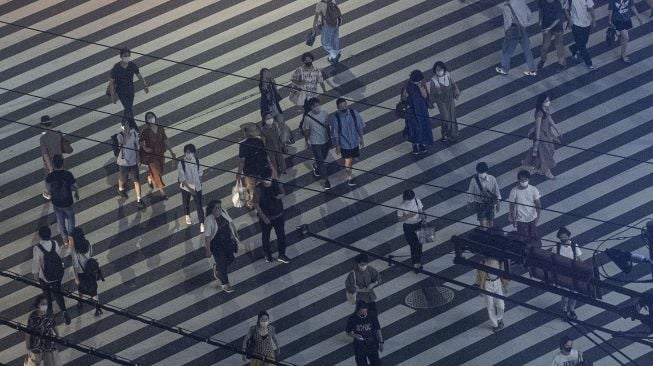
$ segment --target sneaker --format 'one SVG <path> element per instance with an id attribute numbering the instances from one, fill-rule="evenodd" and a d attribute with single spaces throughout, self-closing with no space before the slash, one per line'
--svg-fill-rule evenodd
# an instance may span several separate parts
<path id="1" fill-rule="evenodd" d="M 542 61 L 539 61 L 537 66 L 537 70 L 539 70 L 543 69 L 544 65 L 544 61 L 540 60 Z"/>
<path id="2" fill-rule="evenodd" d="M 571 54 L 572 58 L 574 61 L 578 61 L 579 59 L 578 54 L 576 51 L 575 53 L 573 49 L 570 45 L 569 47 L 569 50 Z"/>
<path id="3" fill-rule="evenodd" d="M 334 63 L 338 63 L 341 56 L 341 55 L 340 51 L 334 59 Z"/>
<path id="4" fill-rule="evenodd" d="M 141 209 L 142 210 L 146 208 L 146 207 L 145 203 L 141 200 L 137 200 L 136 204 L 138 209 Z"/>
<path id="5" fill-rule="evenodd" d="M 588 70 L 594 70 L 595 69 L 594 65 L 591 65 L 587 66 Z"/>
<path id="6" fill-rule="evenodd" d="M 205 229 L 204 223 L 200 223 L 200 232 L 203 233 L 204 233 Z"/>
<path id="7" fill-rule="evenodd" d="M 420 145 L 419 146 L 419 151 L 422 153 L 427 153 L 428 151 L 426 145 L 422 145 L 424 144 Z"/>
<path id="8" fill-rule="evenodd" d="M 47 192 L 44 191 L 42 194 L 43 198 L 47 200 L 51 200 L 51 195 Z"/>
<path id="9" fill-rule="evenodd" d="M 64 319 L 66 325 L 70 325 L 71 323 L 71 318 L 67 311 L 63 311 L 63 315 Z"/>
<path id="10" fill-rule="evenodd" d="M 274 261 L 274 259 L 271 255 L 267 255 L 265 258 L 266 262 L 268 262 L 269 263 Z"/>
<path id="11" fill-rule="evenodd" d="M 577 316 L 575 312 L 573 310 L 568 312 L 568 318 L 573 320 L 577 320 Z"/>
<path id="12" fill-rule="evenodd" d="M 94 315 L 94 316 L 98 317 L 96 316 L 99 316 L 103 314 L 103 312 L 100 308 L 96 308 Z"/>
<path id="13" fill-rule="evenodd" d="M 278 262 L 283 263 L 290 263 L 290 259 L 287 256 L 283 255 L 279 255 L 277 259 Z"/>
<path id="14" fill-rule="evenodd" d="M 527 76 L 531 76 L 533 77 L 537 76 L 537 72 L 533 71 L 524 71 L 523 74 Z"/>
<path id="15" fill-rule="evenodd" d="M 128 198 L 128 196 L 125 190 L 118 190 L 118 195 L 123 198 Z"/>
<path id="16" fill-rule="evenodd" d="M 347 185 L 351 187 L 355 187 L 357 184 L 354 178 L 352 178 L 347 181 Z"/>
<path id="17" fill-rule="evenodd" d="M 330 190 L 331 188 L 330 182 L 327 180 L 325 180 L 323 184 L 323 187 L 325 191 Z"/>
<path id="18" fill-rule="evenodd" d="M 498 325 L 500 328 L 501 329 L 505 328 L 504 327 L 504 322 L 502 319 L 498 321 Z"/>
<path id="19" fill-rule="evenodd" d="M 223 284 L 222 286 L 222 290 L 227 293 L 231 293 L 235 291 L 234 290 L 229 284 Z"/>
<path id="20" fill-rule="evenodd" d="M 507 72 L 501 67 L 497 67 L 499 66 L 495 67 L 495 70 L 498 74 L 503 75 L 507 75 Z"/>
<path id="21" fill-rule="evenodd" d="M 419 153 L 419 149 L 417 144 L 413 144 L 413 148 L 412 152 L 414 155 L 418 155 Z"/>
<path id="22" fill-rule="evenodd" d="M 312 165 L 313 169 L 313 173 L 314 177 L 319 177 L 320 175 L 318 170 L 317 167 L 316 163 L 313 163 Z"/>
<path id="23" fill-rule="evenodd" d="M 221 284 L 222 286 L 220 279 L 219 281 L 217 265 L 215 263 L 212 267 L 212 272 L 213 276 L 220 286 Z"/>
<path id="24" fill-rule="evenodd" d="M 192 224 L 191 217 L 190 215 L 185 215 L 185 220 L 187 225 L 191 225 Z"/>

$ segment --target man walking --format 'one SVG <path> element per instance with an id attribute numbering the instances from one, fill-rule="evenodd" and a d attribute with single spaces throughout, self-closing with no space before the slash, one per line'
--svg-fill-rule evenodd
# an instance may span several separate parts
<path id="1" fill-rule="evenodd" d="M 336 102 L 337 110 L 332 116 L 330 120 L 330 127 L 333 144 L 335 147 L 336 154 L 341 155 L 344 161 L 344 165 L 347 176 L 347 184 L 352 187 L 357 186 L 352 173 L 353 161 L 359 157 L 359 149 L 364 146 L 363 135 L 365 125 L 359 113 L 352 108 L 348 108 L 347 101 L 343 98 L 338 98 Z"/>
<path id="2" fill-rule="evenodd" d="M 58 132 L 51 129 L 51 125 L 52 121 L 48 115 L 41 116 L 41 126 L 44 127 L 39 140 L 44 166 L 44 177 L 54 170 L 53 157 L 56 155 L 62 155 L 62 144 L 63 136 Z M 43 197 L 47 200 L 51 199 L 50 195 L 47 190 L 43 192 Z"/>
<path id="3" fill-rule="evenodd" d="M 321 42 L 324 49 L 329 55 L 327 59 L 329 62 L 334 64 L 338 62 L 341 55 L 339 43 L 339 27 L 341 23 L 341 13 L 339 8 L 334 0 L 319 0 L 316 6 L 313 28 L 315 34 L 317 34 L 321 27 Z"/>
<path id="4" fill-rule="evenodd" d="M 565 1 L 564 5 L 567 13 L 567 17 L 571 20 L 566 27 L 569 28 L 571 23 L 571 28 L 575 43 L 569 46 L 570 51 L 574 60 L 578 61 L 580 55 L 588 69 L 594 69 L 593 63 L 586 47 L 589 37 L 591 28 L 596 26 L 595 13 L 593 8 L 594 4 L 593 0 L 574 0 L 569 2 Z"/>
<path id="5" fill-rule="evenodd" d="M 559 241 L 556 245 L 556 253 L 564 257 L 577 261 L 581 261 L 582 252 L 576 243 L 571 240 L 571 234 L 569 230 L 563 227 L 558 230 L 557 235 Z M 576 320 L 577 318 L 575 311 L 576 300 L 573 298 L 568 298 L 562 295 L 561 301 L 562 309 L 565 319 L 571 319 Z"/>
<path id="6" fill-rule="evenodd" d="M 331 138 L 331 133 L 327 124 L 327 119 L 328 115 L 326 111 L 321 110 L 320 103 L 317 98 L 312 98 L 307 101 L 310 110 L 306 115 L 304 126 L 304 134 L 306 145 L 306 150 L 312 151 L 315 161 L 313 164 L 313 173 L 315 177 L 323 179 L 323 189 L 328 191 L 331 187 L 328 177 L 327 167 L 325 163 L 329 150 L 329 141 Z"/>
<path id="7" fill-rule="evenodd" d="M 34 246 L 33 250 L 32 269 L 32 273 L 35 279 L 38 279 L 47 298 L 48 312 L 53 313 L 52 301 L 54 297 L 67 325 L 71 322 L 61 290 L 61 283 L 64 272 L 63 263 L 61 258 L 68 248 L 68 246 L 58 246 L 56 242 L 51 239 L 51 230 L 46 226 L 41 226 L 38 232 L 40 242 Z"/>
<path id="8" fill-rule="evenodd" d="M 350 316 L 347 323 L 346 332 L 349 337 L 353 338 L 353 342 L 356 366 L 381 366 L 381 362 L 378 354 L 383 351 L 383 345 L 384 343 L 381 328 L 376 313 L 367 311 L 369 306 L 365 301 L 358 301 L 355 313 Z"/>
<path id="9" fill-rule="evenodd" d="M 139 173 L 140 156 L 139 155 L 140 145 L 137 127 L 134 118 L 128 118 L 123 121 L 122 127 L 123 131 L 117 135 L 117 138 L 120 149 L 117 159 L 117 164 L 119 168 L 118 192 L 121 197 L 128 198 L 125 188 L 125 185 L 130 175 L 133 180 L 136 193 L 137 207 L 144 210 L 145 205 L 141 198 L 141 189 Z"/>
<path id="10" fill-rule="evenodd" d="M 541 246 L 537 233 L 537 223 L 541 212 L 540 193 L 536 187 L 529 185 L 530 173 L 524 169 L 518 172 L 518 185 L 511 190 L 508 200 L 510 203 L 510 208 L 509 221 L 516 227 L 519 238 L 525 242 L 530 246 Z"/>
<path id="11" fill-rule="evenodd" d="M 364 252 L 355 257 L 355 265 L 353 270 L 348 275 L 345 282 L 345 286 L 348 298 L 351 298 L 355 300 L 353 303 L 360 301 L 367 303 L 369 311 L 378 314 L 375 301 L 377 297 L 373 289 L 378 286 L 380 282 L 380 277 L 378 271 L 369 265 L 369 261 L 368 257 Z"/>
<path id="12" fill-rule="evenodd" d="M 551 44 L 554 43 L 557 52 L 558 62 L 556 66 L 558 71 L 564 70 L 566 62 L 565 59 L 564 42 L 563 38 L 564 34 L 563 24 L 565 19 L 565 13 L 560 0 L 539 0 L 539 9 L 540 25 L 542 29 L 542 38 L 541 57 L 537 67 L 539 71 L 544 67 Z"/>
<path id="13" fill-rule="evenodd" d="M 46 190 L 51 197 L 51 200 L 58 223 L 60 234 L 64 243 L 68 245 L 75 227 L 75 216 L 73 208 L 73 195 L 76 200 L 79 200 L 79 194 L 77 185 L 73 174 L 63 168 L 63 157 L 60 155 L 54 155 L 53 160 L 54 171 L 48 174 L 46 178 Z"/>
<path id="14" fill-rule="evenodd" d="M 507 293 L 508 280 L 499 277 L 495 275 L 481 270 L 477 270 L 476 285 L 480 288 L 495 294 L 503 296 Z M 497 298 L 484 294 L 489 318 L 494 332 L 497 332 L 504 328 L 503 316 L 505 308 L 505 304 L 503 299 Z M 496 259 L 486 258 L 481 261 L 483 265 L 500 270 L 504 270 L 503 266 Z"/>
<path id="15" fill-rule="evenodd" d="M 526 4 L 525 0 L 507 0 L 503 7 L 503 17 L 505 34 L 502 46 L 501 55 L 501 66 L 494 68 L 498 74 L 507 75 L 510 69 L 510 64 L 511 58 L 517 45 L 520 44 L 525 56 L 527 65 L 529 69 L 523 72 L 526 76 L 536 76 L 536 68 L 530 46 L 529 36 L 527 32 L 527 27 L 532 13 Z"/>
<path id="16" fill-rule="evenodd" d="M 307 108 L 306 103 L 308 100 L 317 96 L 318 85 L 320 85 L 324 93 L 326 93 L 326 87 L 324 81 L 324 77 L 320 69 L 313 65 L 314 56 L 311 52 L 302 53 L 301 59 L 303 64 L 295 70 L 291 78 L 293 85 L 289 98 L 293 104 Z M 305 120 L 302 120 L 299 127 L 302 129 L 302 124 Z"/>
<path id="17" fill-rule="evenodd" d="M 468 190 L 469 204 L 477 212 L 477 218 L 481 227 L 490 228 L 494 226 L 495 210 L 498 214 L 500 208 L 499 203 L 501 196 L 499 187 L 495 177 L 487 173 L 489 168 L 486 162 L 479 162 L 476 166 L 476 170 L 477 174 L 471 179 Z"/>
<path id="18" fill-rule="evenodd" d="M 284 190 L 277 181 L 272 179 L 272 173 L 271 169 L 267 168 L 262 172 L 262 179 L 258 182 L 257 201 L 255 205 L 261 227 L 262 245 L 267 263 L 273 261 L 270 243 L 270 235 L 273 227 L 277 238 L 278 254 L 277 261 L 283 263 L 289 263 L 290 259 L 286 255 L 286 246 L 285 221 L 283 216 L 284 210 L 282 198 L 285 194 Z"/>

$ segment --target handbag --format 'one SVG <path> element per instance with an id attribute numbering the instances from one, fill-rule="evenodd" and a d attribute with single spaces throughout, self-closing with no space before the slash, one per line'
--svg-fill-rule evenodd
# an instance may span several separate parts
<path id="1" fill-rule="evenodd" d="M 416 233 L 419 240 L 420 244 L 430 243 L 435 241 L 435 228 L 427 223 L 422 221 L 420 229 L 417 230 Z"/>
<path id="2" fill-rule="evenodd" d="M 618 37 L 616 29 L 613 25 L 611 25 L 607 28 L 606 33 L 606 42 L 608 46 L 608 47 L 612 47 L 617 43 L 618 39 Z"/>
<path id="3" fill-rule="evenodd" d="M 399 119 L 405 119 L 406 117 L 408 105 L 405 101 L 400 101 L 396 104 L 395 109 L 395 116 Z"/>
<path id="4" fill-rule="evenodd" d="M 331 137 L 331 131 L 328 125 L 326 125 L 321 122 L 309 114 L 307 112 L 306 116 L 307 116 L 316 122 L 320 125 L 326 130 L 327 136 L 327 140 L 326 144 L 328 149 L 334 148 L 333 147 L 333 143 Z"/>
<path id="5" fill-rule="evenodd" d="M 310 47 L 312 47 L 314 44 L 316 38 L 316 34 L 312 29 L 307 35 L 306 41 L 306 45 Z"/>
<path id="6" fill-rule="evenodd" d="M 345 291 L 346 293 L 346 297 L 349 304 L 355 305 L 356 303 L 357 292 L 351 293 L 347 291 Z M 356 288 L 356 278 L 355 271 L 352 271 L 354 285 Z"/>
<path id="7" fill-rule="evenodd" d="M 491 205 L 495 204 L 497 200 L 495 194 L 486 190 L 483 188 L 479 178 L 476 174 L 475 179 L 475 180 L 480 190 L 481 194 L 480 194 L 482 202 L 487 205 Z"/>
<path id="8" fill-rule="evenodd" d="M 111 82 L 110 80 L 107 86 L 105 94 L 109 99 L 110 102 L 113 103 L 117 102 L 118 98 L 116 93 L 115 93 L 112 98 L 111 89 Z"/>
<path id="9" fill-rule="evenodd" d="M 232 200 L 233 206 L 237 208 L 241 208 L 245 206 L 246 202 L 248 199 L 248 194 L 245 188 L 244 188 L 240 179 L 237 179 L 236 183 L 232 189 Z"/>
<path id="10" fill-rule="evenodd" d="M 61 146 L 62 153 L 67 154 L 71 154 L 73 151 L 73 149 L 70 141 L 63 136 L 63 134 L 62 133 Z"/>
<path id="11" fill-rule="evenodd" d="M 255 326 L 252 326 L 248 335 L 248 338 L 246 344 L 245 350 L 245 354 L 247 358 L 252 358 L 252 357 L 254 353 L 255 345 L 255 341 L 253 336 L 255 330 Z"/>

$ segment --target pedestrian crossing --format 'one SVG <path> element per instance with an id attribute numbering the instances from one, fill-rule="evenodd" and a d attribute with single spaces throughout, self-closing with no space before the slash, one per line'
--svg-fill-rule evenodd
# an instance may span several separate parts
<path id="1" fill-rule="evenodd" d="M 311 50 L 303 43 L 313 18 L 314 0 L 223 0 L 219 1 L 153 0 L 132 3 L 68 1 L 0 2 L 0 20 L 33 28 L 27 29 L 0 23 L 0 103 L 5 119 L 0 126 L 0 268 L 23 274 L 31 272 L 31 251 L 37 227 L 48 223 L 56 233 L 56 220 L 49 203 L 42 202 L 42 165 L 38 149 L 38 130 L 6 121 L 37 124 L 42 114 L 50 114 L 57 130 L 89 139 L 72 138 L 75 151 L 65 162 L 79 182 L 81 199 L 75 205 L 77 224 L 85 230 L 107 279 L 99 287 L 101 301 L 238 346 L 260 309 L 270 312 L 285 360 L 300 365 L 354 365 L 353 350 L 343 328 L 353 309 L 344 298 L 344 278 L 351 267 L 352 251 L 298 235 L 293 229 L 307 223 L 314 232 L 381 255 L 405 256 L 409 253 L 394 211 L 404 189 L 413 188 L 438 227 L 436 242 L 424 245 L 425 269 L 471 285 L 475 272 L 452 263 L 450 237 L 470 230 L 477 219 L 465 209 L 469 179 L 478 160 L 487 161 L 507 198 L 529 141 L 523 137 L 531 127 L 535 97 L 545 91 L 551 96 L 554 116 L 569 146 L 556 150 L 557 181 L 531 180 L 544 195 L 540 233 L 553 240 L 558 226 L 567 225 L 578 241 L 596 249 L 595 240 L 622 233 L 624 225 L 643 227 L 642 220 L 651 216 L 650 142 L 653 135 L 653 45 L 650 22 L 630 30 L 632 65 L 622 65 L 617 48 L 606 47 L 607 2 L 596 2 L 597 26 L 587 43 L 597 69 L 589 73 L 581 64 L 558 73 L 547 67 L 535 78 L 520 77 L 525 58 L 520 54 L 513 59 L 513 74 L 504 78 L 494 73 L 502 38 L 500 5 L 490 2 L 427 0 L 350 0 L 340 3 L 345 18 L 340 33 L 343 56 L 339 65 L 329 66 L 317 40 L 315 64 L 326 72 L 327 95 L 351 97 L 367 124 L 355 190 L 346 186 L 344 171 L 333 171 L 331 193 L 322 193 L 299 142 L 285 178 L 289 265 L 265 263 L 260 246 L 260 232 L 255 217 L 228 204 L 237 164 L 239 125 L 260 120 L 256 77 L 261 67 L 269 67 L 278 83 L 287 85 L 302 53 Z M 504 331 L 494 335 L 489 328 L 484 303 L 475 292 L 373 261 L 383 281 L 376 290 L 385 340 L 384 365 L 550 365 L 560 334 L 568 333 L 587 358 L 599 365 L 617 365 L 605 352 L 559 320 L 507 302 Z M 117 48 L 131 47 L 133 58 L 151 87 L 149 95 L 136 88 L 135 111 L 140 119 L 148 109 L 157 113 L 178 156 L 183 145 L 193 142 L 206 169 L 203 182 L 205 199 L 221 199 L 235 221 L 244 242 L 229 273 L 236 292 L 227 295 L 214 287 L 197 226 L 185 226 L 173 161 L 165 164 L 169 201 L 146 198 L 147 210 L 137 211 L 132 197 L 124 202 L 115 196 L 116 170 L 110 146 L 104 144 L 117 130 L 121 105 L 108 104 L 104 93 L 110 68 L 117 60 Z M 79 312 L 71 307 L 72 325 L 59 327 L 66 338 L 149 365 L 242 365 L 241 356 L 107 312 L 97 320 L 89 309 Z M 458 143 L 446 147 L 437 141 L 434 153 L 414 158 L 401 135 L 404 123 L 392 113 L 402 83 L 413 69 L 429 71 L 436 60 L 444 60 L 463 92 L 457 109 L 462 132 Z M 24 324 L 37 290 L 0 276 L 0 314 Z M 437 285 L 455 289 L 455 300 L 441 308 L 417 311 L 405 305 L 404 298 L 412 290 Z M 639 324 L 588 305 L 579 305 L 578 318 L 611 329 L 629 331 Z M 0 327 L 0 364 L 19 365 L 25 352 L 22 335 Z M 557 311 L 559 297 L 513 282 L 509 296 L 539 307 Z M 600 333 L 641 366 L 653 362 L 651 350 L 642 344 Z M 62 349 L 60 358 L 69 364 L 111 364 L 75 350 Z M 636 238 L 608 242 L 601 248 L 614 247 L 647 255 L 642 241 Z M 290 128 L 297 128 L 301 112 L 285 98 L 282 103 Z M 535 58 L 539 55 L 537 24 L 529 27 Z M 632 278 L 650 278 L 650 267 L 636 266 Z M 617 305 L 628 298 L 609 292 L 603 300 Z M 509 231 L 505 203 L 496 224 Z M 629 283 L 624 286 L 637 291 L 648 290 L 647 284 Z M 335 110 L 334 100 L 324 97 L 329 113 Z M 620 272 L 610 261 L 605 268 L 611 275 Z M 632 228 L 620 236 L 640 234 Z M 75 285 L 67 274 L 68 289 Z"/>

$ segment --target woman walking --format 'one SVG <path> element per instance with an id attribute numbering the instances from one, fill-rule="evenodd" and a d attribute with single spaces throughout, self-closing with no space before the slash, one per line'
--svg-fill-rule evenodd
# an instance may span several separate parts
<path id="1" fill-rule="evenodd" d="M 621 58 L 624 63 L 632 63 L 628 55 L 628 47 L 629 35 L 628 30 L 632 28 L 633 26 L 631 18 L 635 16 L 641 26 L 642 21 L 632 0 L 610 0 L 608 3 L 608 15 L 609 25 L 613 26 L 619 34 L 621 49 Z"/>
<path id="2" fill-rule="evenodd" d="M 533 167 L 536 173 L 544 175 L 549 179 L 557 178 L 552 174 L 551 169 L 555 167 L 556 163 L 554 159 L 555 143 L 560 143 L 560 138 L 562 135 L 551 117 L 550 108 L 550 98 L 544 93 L 539 95 L 536 102 L 535 119 L 535 125 L 529 133 L 529 138 L 533 140 L 533 145 L 529 150 L 526 156 L 522 161 L 522 165 Z"/>
<path id="3" fill-rule="evenodd" d="M 251 327 L 248 333 L 243 340 L 242 351 L 247 354 L 242 357 L 245 362 L 251 354 L 270 361 L 280 360 L 280 347 L 276 335 L 275 327 L 269 324 L 269 314 L 262 310 L 258 315 L 257 324 Z M 252 358 L 249 363 L 249 366 L 272 366 L 272 364 L 256 358 Z"/>
<path id="4" fill-rule="evenodd" d="M 397 212 L 398 220 L 403 223 L 404 236 L 410 248 L 411 256 L 411 260 L 417 274 L 422 267 L 421 261 L 422 251 L 422 244 L 420 243 L 416 232 L 420 229 L 422 221 L 423 207 L 421 200 L 417 199 L 413 190 L 404 190 L 402 203 L 400 204 L 400 208 Z"/>
<path id="5" fill-rule="evenodd" d="M 264 113 L 261 129 L 261 134 L 265 144 L 265 148 L 272 164 L 279 174 L 286 174 L 286 165 L 284 153 L 285 147 L 282 141 L 282 132 L 280 129 L 278 124 L 275 124 L 273 117 L 270 113 Z"/>
<path id="6" fill-rule="evenodd" d="M 460 90 L 448 71 L 445 64 L 438 60 L 433 67 L 433 76 L 430 82 L 428 91 L 430 108 L 433 108 L 435 103 L 439 111 L 442 124 L 441 131 L 443 142 L 455 142 L 458 137 L 458 126 L 456 118 L 455 102 L 458 98 L 460 94 Z"/>
<path id="7" fill-rule="evenodd" d="M 204 234 L 206 253 L 207 258 L 213 258 L 213 272 L 219 286 L 221 286 L 223 291 L 230 293 L 234 291 L 229 282 L 228 275 L 228 267 L 235 259 L 235 254 L 238 249 L 237 243 L 238 235 L 232 219 L 221 207 L 221 202 L 217 200 L 210 200 L 206 207 L 206 225 Z"/>
<path id="8" fill-rule="evenodd" d="M 276 83 L 271 74 L 270 70 L 266 68 L 260 69 L 259 90 L 261 94 L 260 108 L 262 117 L 264 117 L 266 113 L 271 115 L 281 132 L 282 141 L 286 144 L 290 144 L 294 143 L 291 132 L 284 119 L 283 112 L 280 106 L 281 97 L 278 92 Z"/>
<path id="9" fill-rule="evenodd" d="M 26 334 L 26 342 L 27 354 L 24 361 L 24 366 L 39 366 L 43 364 L 46 366 L 58 366 L 62 365 L 55 343 L 51 340 L 34 335 L 34 333 L 53 337 L 58 336 L 54 315 L 48 311 L 48 297 L 44 294 L 39 294 L 35 300 L 34 309 L 28 318 L 27 329 L 31 332 Z"/>
<path id="10" fill-rule="evenodd" d="M 115 64 L 110 73 L 109 94 L 114 104 L 119 99 L 124 109 L 124 118 L 134 117 L 133 107 L 135 90 L 133 80 L 134 74 L 143 84 L 145 93 L 149 93 L 148 84 L 140 73 L 138 66 L 130 60 L 131 51 L 124 47 L 120 52 L 121 61 Z"/>
<path id="11" fill-rule="evenodd" d="M 162 180 L 163 170 L 165 159 L 164 154 L 167 149 L 174 160 L 177 157 L 172 150 L 167 136 L 163 127 L 157 124 L 157 116 L 151 111 L 145 114 L 146 125 L 140 134 L 141 148 L 143 150 L 140 155 L 141 163 L 147 165 L 149 170 L 149 174 L 147 178 L 151 193 L 156 185 L 163 199 L 167 201 L 168 197 L 164 190 L 165 185 Z"/>
<path id="12" fill-rule="evenodd" d="M 403 135 L 408 141 L 412 143 L 413 150 L 413 154 L 427 153 L 427 146 L 433 146 L 433 136 L 428 109 L 428 93 L 424 81 L 424 75 L 420 70 L 415 70 L 410 73 L 410 80 L 403 89 L 401 99 L 406 103 L 405 124 Z"/>
<path id="13" fill-rule="evenodd" d="M 86 238 L 81 228 L 78 227 L 73 230 L 74 245 L 74 250 L 72 254 L 73 275 L 80 295 L 86 295 L 92 297 L 96 304 L 99 304 L 99 299 L 97 291 L 97 274 L 89 263 L 94 263 L 88 260 L 92 258 L 92 248 L 89 242 Z M 99 316 L 103 313 L 100 307 L 96 306 L 95 316 Z M 83 306 L 83 302 L 78 302 L 77 306 L 80 311 Z"/>

